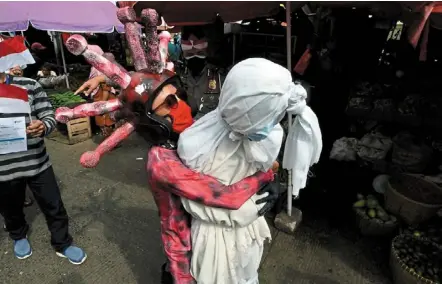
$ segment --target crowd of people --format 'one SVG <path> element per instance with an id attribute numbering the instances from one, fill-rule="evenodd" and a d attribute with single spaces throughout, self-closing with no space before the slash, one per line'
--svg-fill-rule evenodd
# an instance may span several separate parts
<path id="1" fill-rule="evenodd" d="M 57 122 L 64 122 L 79 117 L 94 116 L 103 136 L 107 138 L 102 144 L 117 146 L 124 135 L 115 130 L 120 126 L 136 124 L 136 130 L 146 130 L 157 135 L 148 149 L 147 173 L 150 187 L 158 207 L 163 245 L 168 261 L 162 267 L 162 283 L 239 284 L 258 284 L 258 271 L 265 241 L 271 239 L 270 230 L 264 216 L 274 205 L 279 196 L 279 182 L 274 182 L 274 175 L 281 168 L 277 159 L 283 143 L 283 130 L 279 124 L 287 113 L 296 115 L 294 126 L 287 137 L 283 167 L 293 171 L 296 177 L 292 182 L 296 190 L 305 187 L 309 167 L 318 161 L 322 146 L 321 134 L 316 116 L 306 104 L 307 93 L 301 85 L 294 83 L 290 72 L 281 66 L 262 58 L 251 58 L 237 64 L 228 72 L 207 62 L 208 39 L 202 27 L 184 27 L 181 34 L 181 53 L 186 67 L 176 73 L 169 70 L 150 53 L 146 53 L 146 61 L 153 65 L 141 72 L 130 73 L 117 63 L 113 54 L 91 44 L 87 47 L 89 59 L 93 57 L 106 64 L 96 64 L 97 60 L 89 60 L 92 66 L 89 78 L 75 93 L 90 96 L 94 102 L 74 109 L 53 110 L 42 87 L 43 79 L 57 76 L 48 65 L 41 64 L 35 80 L 23 77 L 26 66 L 9 65 L 0 67 L 0 97 L 3 92 L 26 90 L 32 114 L 26 116 L 27 151 L 0 154 L 0 212 L 5 221 L 5 227 L 14 243 L 14 255 L 21 260 L 32 255 L 32 248 L 27 236 L 28 227 L 23 214 L 26 187 L 29 188 L 46 218 L 51 237 L 51 243 L 59 257 L 66 257 L 72 264 L 81 264 L 86 260 L 87 254 L 74 244 L 69 232 L 68 218 L 43 139 L 52 132 Z M 146 29 L 148 50 L 159 47 L 151 40 L 156 37 Z M 126 83 L 128 77 L 141 78 L 138 86 Z M 4 118 L 18 117 L 16 112 L 0 114 Z M 123 113 L 127 108 L 136 119 Z M 131 44 L 141 38 L 129 41 L 130 49 L 135 50 Z M 122 72 L 117 75 L 112 73 L 116 68 Z M 141 101 L 143 105 L 141 111 L 136 107 Z M 139 98 L 130 96 L 137 91 Z M 19 88 L 6 90 L 6 86 Z M 70 38 L 65 42 L 69 49 Z"/>

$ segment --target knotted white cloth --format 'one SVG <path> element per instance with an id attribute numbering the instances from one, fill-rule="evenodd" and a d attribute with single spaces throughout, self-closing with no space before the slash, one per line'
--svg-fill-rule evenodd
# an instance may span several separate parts
<path id="1" fill-rule="evenodd" d="M 281 147 L 283 136 L 283 131 L 279 123 L 287 111 L 298 116 L 287 138 L 286 147 L 294 148 L 290 152 L 299 156 L 295 158 L 289 155 L 285 156 L 283 166 L 306 176 L 295 181 L 300 185 L 305 182 L 310 165 L 318 159 L 322 146 L 321 134 L 316 116 L 305 102 L 307 94 L 303 87 L 293 83 L 290 72 L 281 66 L 265 59 L 253 58 L 242 61 L 234 66 L 227 76 L 222 89 L 218 107 L 197 121 L 189 128 L 181 134 L 178 144 L 178 154 L 185 165 L 192 169 L 212 176 L 225 184 L 233 184 L 259 171 L 268 171 L 276 159 Z M 219 284 L 258 283 L 257 272 L 262 254 L 264 241 L 271 238 L 270 231 L 264 218 L 258 216 L 259 207 L 254 202 L 261 197 L 255 195 L 238 210 L 228 210 L 208 207 L 182 198 L 184 208 L 193 216 L 192 227 L 193 254 L 191 271 L 198 283 L 205 284 Z M 267 138 L 260 141 L 250 141 L 247 136 L 270 128 Z M 304 150 L 309 154 L 299 154 Z M 301 139 L 299 145 L 295 139 Z"/>

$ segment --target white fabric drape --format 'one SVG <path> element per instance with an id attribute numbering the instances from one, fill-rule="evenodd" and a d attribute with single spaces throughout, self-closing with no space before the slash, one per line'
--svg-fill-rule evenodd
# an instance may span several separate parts
<path id="1" fill-rule="evenodd" d="M 315 161 L 317 154 L 322 146 L 318 123 L 315 115 L 305 103 L 306 93 L 304 88 L 293 83 L 290 72 L 281 66 L 264 59 L 255 58 L 243 61 L 234 66 L 227 76 L 221 92 L 218 108 L 203 117 L 181 134 L 178 144 L 178 153 L 184 164 L 195 170 L 215 177 L 224 184 L 232 184 L 259 171 L 269 170 L 277 157 L 282 144 L 283 132 L 279 123 L 287 111 L 298 115 L 294 127 L 299 129 L 289 133 L 286 146 L 293 147 L 293 153 L 299 154 L 302 149 L 311 154 L 299 156 L 296 160 L 286 157 L 284 165 L 301 173 Z M 259 282 L 257 272 L 261 259 L 264 241 L 271 238 L 269 227 L 264 218 L 258 216 L 259 207 L 254 202 L 261 197 L 255 195 L 238 210 L 229 210 L 207 207 L 183 198 L 184 209 L 193 216 L 192 231 L 193 254 L 192 259 L 192 273 L 199 284 L 254 284 Z M 259 141 L 250 141 L 246 136 L 261 131 L 270 126 L 274 126 L 266 139 Z M 296 144 L 298 137 L 302 143 Z"/>

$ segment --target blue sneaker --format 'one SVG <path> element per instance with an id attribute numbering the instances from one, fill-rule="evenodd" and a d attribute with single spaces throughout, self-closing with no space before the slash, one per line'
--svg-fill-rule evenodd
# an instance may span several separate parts
<path id="1" fill-rule="evenodd" d="M 32 250 L 29 241 L 25 238 L 15 241 L 14 241 L 14 252 L 15 256 L 19 259 L 25 259 L 31 256 L 32 254 Z"/>
<path id="2" fill-rule="evenodd" d="M 83 263 L 86 260 L 87 256 L 85 252 L 80 248 L 75 246 L 70 246 L 66 248 L 63 253 L 57 252 L 55 253 L 60 257 L 67 258 L 71 263 L 75 265 L 79 265 Z"/>

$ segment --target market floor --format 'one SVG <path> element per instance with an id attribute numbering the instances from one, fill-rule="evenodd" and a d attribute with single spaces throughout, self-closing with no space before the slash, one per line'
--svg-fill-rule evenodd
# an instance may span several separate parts
<path id="1" fill-rule="evenodd" d="M 0 283 L 9 284 L 31 283 L 48 284 L 68 283 L 73 284 L 136 284 L 159 284 L 159 269 L 164 260 L 160 241 L 159 222 L 154 201 L 146 186 L 146 178 L 144 170 L 145 151 L 139 138 L 133 136 L 118 149 L 105 157 L 96 169 L 90 170 L 81 168 L 78 162 L 80 155 L 85 151 L 93 149 L 97 146 L 92 140 L 71 146 L 48 140 L 47 145 L 71 220 L 71 231 L 77 244 L 85 249 L 88 254 L 88 260 L 81 266 L 73 266 L 65 259 L 58 258 L 49 245 L 49 236 L 42 213 L 34 206 L 25 210 L 32 229 L 29 235 L 33 248 L 33 255 L 29 259 L 19 260 L 14 257 L 12 251 L 12 243 L 5 232 L 0 233 Z M 364 253 L 359 244 L 342 237 L 336 232 L 325 232 L 311 226 L 302 226 L 294 237 L 273 230 L 273 242 L 267 246 L 260 274 L 262 284 L 282 284 L 297 283 L 326 284 L 345 283 L 354 284 L 377 283 L 389 283 L 378 266 Z"/>

